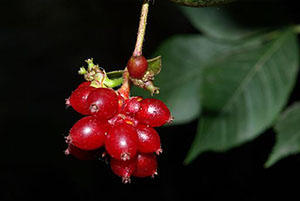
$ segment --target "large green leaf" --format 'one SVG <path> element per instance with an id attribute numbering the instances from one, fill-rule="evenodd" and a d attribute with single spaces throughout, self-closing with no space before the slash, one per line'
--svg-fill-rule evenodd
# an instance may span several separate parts
<path id="1" fill-rule="evenodd" d="M 162 72 L 155 78 L 155 83 L 160 89 L 160 94 L 154 97 L 164 101 L 169 107 L 175 119 L 172 125 L 188 122 L 198 117 L 200 113 L 201 104 L 200 103 L 200 95 L 201 73 L 202 69 L 211 65 L 223 59 L 223 57 L 234 53 L 244 49 L 253 47 L 258 45 L 260 41 L 252 41 L 247 44 L 237 45 L 218 43 L 208 39 L 199 35 L 184 35 L 173 37 L 162 44 L 156 52 L 156 55 L 162 55 Z M 146 97 L 150 96 L 148 92 L 137 88 L 133 88 L 133 95 L 142 95 Z"/>
<path id="2" fill-rule="evenodd" d="M 235 0 L 170 0 L 173 2 L 180 5 L 195 7 L 200 7 L 215 6 L 220 5 L 234 1 Z"/>
<path id="3" fill-rule="evenodd" d="M 276 130 L 277 136 L 276 143 L 270 156 L 265 165 L 266 167 L 270 167 L 271 166 L 284 157 L 288 156 L 288 155 L 300 153 L 300 102 L 294 104 L 290 107 L 282 114 L 277 123 L 275 127 L 275 132 Z"/>
<path id="4" fill-rule="evenodd" d="M 271 125 L 274 120 L 285 104 L 294 85 L 298 69 L 298 56 L 299 58 L 298 44 L 296 36 L 292 31 L 289 30 L 281 33 L 279 37 L 275 40 L 255 49 L 242 51 L 226 57 L 203 71 L 203 81 L 201 86 L 203 114 L 199 121 L 198 131 L 185 162 L 188 163 L 201 153 L 207 151 L 225 151 L 231 148 L 242 144 L 256 137 Z"/>
<path id="5" fill-rule="evenodd" d="M 249 37 L 255 34 L 266 30 L 267 28 L 276 27 L 286 23 L 288 17 L 286 16 L 283 10 L 285 8 L 276 1 L 271 3 L 263 2 L 245 2 L 235 3 L 220 7 L 199 8 L 195 8 L 183 7 L 181 9 L 185 15 L 194 26 L 194 27 L 208 36 L 223 40 L 237 40 Z M 266 12 L 268 13 L 266 16 Z"/>

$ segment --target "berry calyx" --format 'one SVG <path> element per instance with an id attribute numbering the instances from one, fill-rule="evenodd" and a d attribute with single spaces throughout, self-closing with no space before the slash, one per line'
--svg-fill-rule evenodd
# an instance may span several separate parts
<path id="1" fill-rule="evenodd" d="M 113 117 L 118 111 L 119 105 L 119 99 L 117 95 L 112 89 L 104 88 L 97 88 L 90 93 L 87 99 L 87 104 L 89 108 L 91 114 L 95 117 L 101 119 L 109 119 Z"/>
<path id="2" fill-rule="evenodd" d="M 129 74 L 131 78 L 138 79 L 142 78 L 147 70 L 148 66 L 148 64 L 147 60 L 144 56 L 140 55 L 142 56 L 132 56 L 129 60 L 127 64 L 127 67 Z"/>
<path id="3" fill-rule="evenodd" d="M 136 163 L 136 158 L 134 158 L 130 160 L 125 161 L 119 160 L 112 158 L 111 157 L 110 165 L 113 172 L 117 175 L 121 177 L 122 177 L 122 182 L 125 183 L 129 183 L 131 182 L 130 177 L 135 171 L 136 169 L 137 161 Z"/>
<path id="4" fill-rule="evenodd" d="M 104 145 L 105 139 L 107 134 L 109 130 L 109 125 L 107 122 L 101 121 L 91 116 L 88 116 L 81 119 L 75 123 L 71 129 L 68 137 L 67 138 L 67 142 L 81 149 L 86 150 L 93 150 L 99 148 Z"/>
<path id="5" fill-rule="evenodd" d="M 86 84 L 88 82 L 83 82 L 85 83 L 80 84 L 77 88 L 71 95 L 69 99 L 67 101 L 67 105 L 71 105 L 75 111 L 84 115 L 88 115 L 90 114 L 89 107 L 87 103 L 87 101 L 89 94 L 96 88 L 92 87 L 91 87 Z"/>
<path id="6" fill-rule="evenodd" d="M 151 153 L 155 152 L 159 155 L 162 151 L 160 142 L 160 138 L 156 130 L 151 127 L 148 127 L 144 125 L 140 124 L 136 127 L 136 129 L 138 136 L 138 151 L 144 153 Z"/>
<path id="7" fill-rule="evenodd" d="M 137 152 L 137 146 L 138 142 L 137 135 L 136 131 L 134 127 L 128 124 L 124 123 L 116 125 L 109 130 L 109 132 L 105 141 L 105 147 L 110 156 L 118 160 L 122 160 L 124 161 L 129 160 L 135 156 Z"/>
<path id="8" fill-rule="evenodd" d="M 153 178 L 156 174 L 157 176 L 157 160 L 155 155 L 153 154 L 147 154 L 139 153 L 137 157 L 137 161 L 136 170 L 133 174 L 133 176 L 138 177 L 147 177 L 152 176 Z"/>
<path id="9" fill-rule="evenodd" d="M 161 101 L 157 99 L 148 98 L 146 99 L 145 99 L 140 102 L 141 106 L 141 107 L 139 111 L 136 115 L 136 119 L 141 123 L 153 127 L 158 127 L 163 125 L 166 123 L 170 122 L 172 119 L 170 112 L 167 106 Z"/>

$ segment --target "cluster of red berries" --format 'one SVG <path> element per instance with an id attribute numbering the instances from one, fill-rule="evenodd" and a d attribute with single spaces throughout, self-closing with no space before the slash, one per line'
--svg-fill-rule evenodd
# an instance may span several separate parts
<path id="1" fill-rule="evenodd" d="M 143 177 L 154 176 L 157 172 L 157 161 L 156 156 L 162 152 L 159 135 L 153 127 L 159 127 L 171 121 L 171 115 L 169 109 L 162 101 L 155 99 L 138 97 L 124 98 L 119 92 L 109 88 L 97 88 L 90 86 L 90 82 L 82 82 L 67 100 L 67 105 L 72 106 L 74 110 L 86 116 L 74 124 L 65 140 L 69 145 L 66 154 L 73 154 L 83 158 L 92 158 L 99 148 L 105 147 L 105 154 L 109 157 L 111 168 L 115 174 L 121 177 L 124 183 L 130 182 L 130 176 Z"/>

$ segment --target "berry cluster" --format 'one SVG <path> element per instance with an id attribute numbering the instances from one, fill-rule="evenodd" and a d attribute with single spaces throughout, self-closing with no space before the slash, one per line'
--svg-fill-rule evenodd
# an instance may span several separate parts
<path id="1" fill-rule="evenodd" d="M 79 113 L 86 116 L 81 119 L 74 124 L 65 140 L 69 145 L 66 154 L 70 153 L 77 156 L 80 159 L 90 159 L 99 154 L 99 148 L 104 147 L 105 149 L 104 155 L 109 156 L 111 168 L 115 174 L 121 177 L 124 183 L 130 182 L 130 176 L 143 177 L 154 176 L 157 172 L 157 163 L 156 154 L 158 155 L 162 152 L 159 135 L 153 127 L 159 127 L 171 121 L 171 116 L 168 107 L 160 100 L 150 98 L 134 97 L 127 98 L 117 91 L 112 89 L 103 87 L 97 88 L 90 86 L 91 82 L 86 81 L 80 84 L 67 101 L 67 105 L 72 106 L 73 109 Z"/>

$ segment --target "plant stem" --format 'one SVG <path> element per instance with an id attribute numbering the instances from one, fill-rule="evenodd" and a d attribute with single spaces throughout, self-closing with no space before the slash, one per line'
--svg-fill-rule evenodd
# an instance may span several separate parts
<path id="1" fill-rule="evenodd" d="M 133 56 L 141 56 L 142 54 L 142 50 L 144 39 L 146 29 L 148 12 L 149 12 L 149 0 L 144 0 L 143 3 L 141 11 L 141 13 L 139 25 L 135 47 L 133 54 Z M 126 67 L 123 74 L 123 83 L 121 87 L 118 91 L 123 97 L 123 98 L 128 99 L 130 95 L 130 91 L 131 83 L 127 69 Z"/>
<path id="2" fill-rule="evenodd" d="M 146 28 L 147 23 L 147 19 L 149 8 L 149 0 L 144 0 L 143 3 L 142 9 L 141 10 L 141 14 L 139 26 L 136 43 L 135 48 L 133 54 L 133 56 L 141 56 L 142 54 L 142 50 L 144 39 Z"/>

